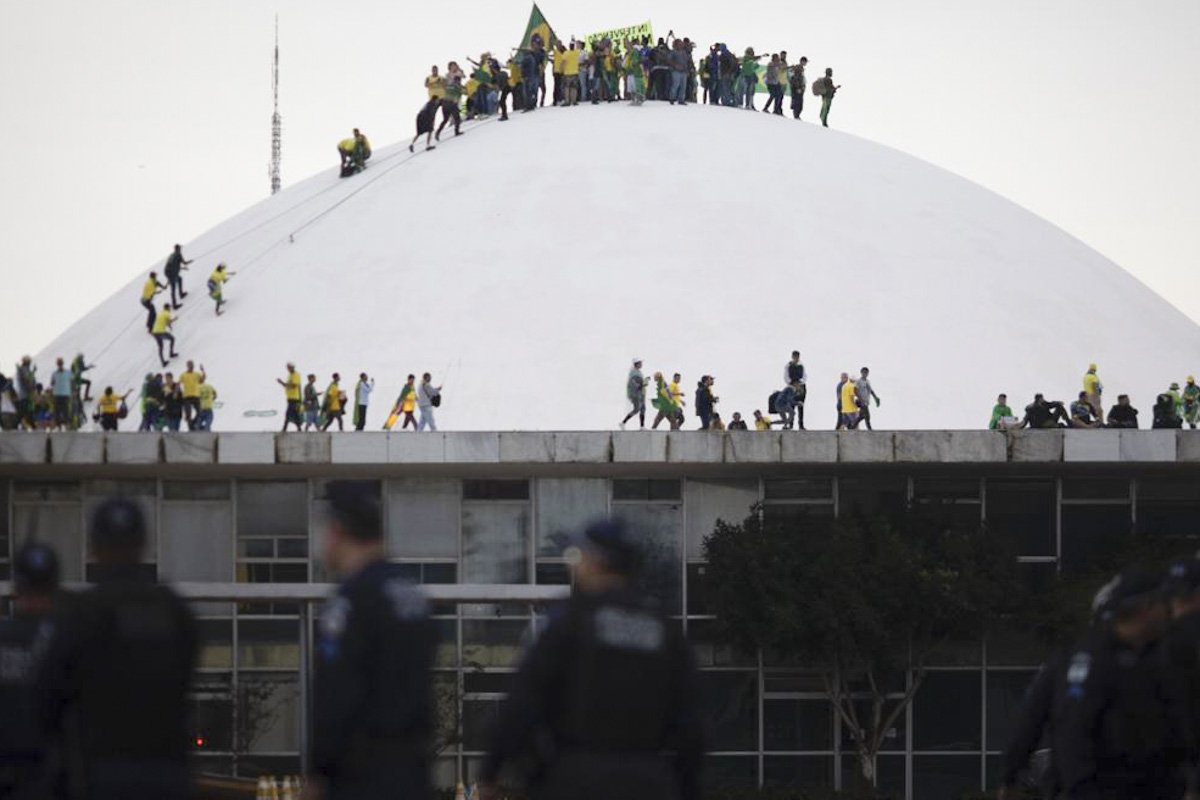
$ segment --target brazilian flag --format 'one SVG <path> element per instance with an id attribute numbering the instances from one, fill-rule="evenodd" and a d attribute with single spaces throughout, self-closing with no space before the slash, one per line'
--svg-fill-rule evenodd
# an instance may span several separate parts
<path id="1" fill-rule="evenodd" d="M 533 6 L 527 28 L 520 45 L 520 49 L 530 49 L 532 39 L 535 34 L 540 36 L 544 48 L 549 53 L 554 45 L 559 41 L 535 2 Z"/>

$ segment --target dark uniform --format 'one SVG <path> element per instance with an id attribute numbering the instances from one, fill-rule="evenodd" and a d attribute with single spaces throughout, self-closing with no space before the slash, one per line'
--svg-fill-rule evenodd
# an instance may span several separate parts
<path id="1" fill-rule="evenodd" d="M 576 595 L 556 613 L 525 658 L 498 719 L 492 746 L 480 778 L 494 784 L 504 764 L 528 758 L 527 776 L 534 798 L 573 800 L 640 800 L 692 800 L 699 797 L 698 777 L 703 750 L 694 664 L 679 629 L 632 592 L 615 592 L 596 595 Z"/>
<path id="2" fill-rule="evenodd" d="M 1049 660 L 1044 664 L 1027 690 L 1018 713 L 1016 727 L 1004 751 L 1000 785 L 1004 787 L 1017 787 L 1025 777 L 1025 782 L 1045 789 L 1048 797 L 1055 796 L 1053 769 L 1049 766 L 1049 754 L 1047 750 L 1039 751 L 1039 747 L 1045 748 L 1049 741 L 1055 692 L 1058 682 L 1062 679 L 1063 657 L 1059 655 Z"/>
<path id="3" fill-rule="evenodd" d="M 1164 639 L 1163 653 L 1174 682 L 1174 687 L 1186 718 L 1189 736 L 1189 763 L 1188 788 L 1193 793 L 1200 792 L 1200 611 L 1194 611 L 1176 619 Z M 1182 597 L 1200 592 L 1200 559 L 1193 558 L 1172 565 L 1169 578 L 1171 591 Z"/>
<path id="4" fill-rule="evenodd" d="M 0 798 L 7 800 L 18 798 L 39 798 L 51 796 L 44 758 L 50 743 L 38 703 L 37 682 L 39 671 L 54 631 L 54 625 L 50 615 L 18 612 L 10 619 L 0 620 Z M 18 556 L 16 567 L 18 587 L 22 584 L 23 574 L 39 571 L 49 576 L 49 592 L 57 581 L 57 562 L 53 552 L 43 546 L 36 545 L 24 549 Z"/>
<path id="5" fill-rule="evenodd" d="M 1153 647 L 1137 650 L 1116 639 L 1111 632 L 1099 626 L 1071 653 L 1055 686 L 1051 736 L 1056 784 L 1063 798 L 1101 798 L 1115 800 L 1164 800 L 1183 796 L 1180 768 L 1186 753 L 1184 723 L 1172 696 L 1159 652 Z"/>
<path id="6" fill-rule="evenodd" d="M 431 675 L 435 638 L 423 594 L 401 576 L 401 566 L 376 560 L 341 585 L 322 613 L 317 644 L 311 770 L 328 781 L 328 799 L 400 797 L 417 800 L 431 796 L 428 764 L 433 722 Z"/>
<path id="7" fill-rule="evenodd" d="M 83 797 L 118 800 L 140 797 L 168 800 L 189 797 L 190 783 L 187 756 L 189 743 L 187 691 L 196 662 L 196 629 L 190 610 L 173 591 L 146 578 L 134 565 L 107 567 L 94 587 L 78 596 L 54 637 L 46 658 L 45 689 L 49 716 L 57 721 L 69 716 L 74 722 L 66 732 L 64 748 L 72 785 L 81 785 Z"/>

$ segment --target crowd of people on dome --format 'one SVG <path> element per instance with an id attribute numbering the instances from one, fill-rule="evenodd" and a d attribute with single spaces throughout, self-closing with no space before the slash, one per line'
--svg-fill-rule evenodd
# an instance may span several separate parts
<path id="1" fill-rule="evenodd" d="M 424 81 L 429 98 L 416 117 L 416 134 L 409 146 L 410 152 L 424 135 L 426 150 L 434 149 L 449 122 L 458 136 L 462 121 L 499 115 L 499 121 L 508 121 L 510 97 L 513 111 L 529 112 L 545 106 L 548 95 L 552 106 L 622 102 L 640 106 L 648 100 L 683 106 L 698 103 L 757 110 L 754 99 L 761 82 L 768 93 L 762 111 L 782 116 L 784 99 L 789 92 L 792 118 L 801 119 L 807 89 L 821 100 L 820 120 L 826 128 L 833 99 L 840 87 L 829 68 L 809 86 L 806 56 L 790 65 L 787 52 L 761 53 L 748 46 L 739 55 L 725 43 L 712 43 L 707 52 L 698 54 L 695 41 L 671 33 L 654 41 L 648 36 L 615 42 L 610 39 L 555 41 L 548 46 L 537 33 L 532 36 L 528 47 L 515 48 L 505 60 L 489 51 L 465 60 L 466 67 L 452 60 L 442 72 L 436 64 Z M 442 115 L 441 123 L 434 127 L 439 110 Z"/>
<path id="2" fill-rule="evenodd" d="M 323 391 L 318 387 L 316 374 L 309 373 L 304 383 L 293 362 L 287 362 L 287 377 L 275 381 L 284 389 L 286 403 L 282 432 L 286 433 L 293 424 L 297 432 L 328 431 L 335 423 L 338 430 L 343 432 L 346 410 L 351 410 L 353 430 L 360 432 L 365 430 L 371 395 L 375 388 L 375 380 L 362 372 L 350 396 L 342 387 L 340 373 L 334 372 Z M 431 373 L 425 372 L 418 385 L 415 374 L 409 374 L 382 428 L 389 431 L 400 421 L 402 432 L 410 427 L 416 432 L 437 430 L 434 409 L 441 405 L 442 386 L 433 384 Z"/>
<path id="3" fill-rule="evenodd" d="M 989 430 L 1006 431 L 1025 429 L 1139 429 L 1139 410 L 1133 407 L 1127 394 L 1119 394 L 1115 405 L 1111 406 L 1106 417 L 1103 407 L 1103 385 L 1099 377 L 1097 364 L 1091 363 L 1083 377 L 1081 392 L 1069 405 L 1059 400 L 1047 400 L 1043 393 L 1037 393 L 1020 418 L 1016 416 L 1004 393 L 998 396 L 988 426 Z M 1157 394 L 1152 412 L 1151 429 L 1181 429 L 1185 423 L 1194 430 L 1200 422 L 1200 387 L 1190 374 L 1182 391 L 1178 382 L 1172 382 L 1167 390 Z"/>

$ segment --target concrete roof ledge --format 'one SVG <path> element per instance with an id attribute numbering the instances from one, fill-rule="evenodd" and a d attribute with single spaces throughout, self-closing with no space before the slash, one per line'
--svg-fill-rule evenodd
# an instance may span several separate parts
<path id="1" fill-rule="evenodd" d="M 612 434 L 608 432 L 559 432 L 554 435 L 554 462 L 559 463 L 606 463 L 612 461 Z"/>
<path id="2" fill-rule="evenodd" d="M 1065 430 L 1064 435 L 1064 447 L 1063 460 L 1067 462 L 1113 462 L 1121 460 L 1120 431 L 1116 430 Z"/>
<path id="3" fill-rule="evenodd" d="M 1123 462 L 1174 462 L 1176 458 L 1176 450 L 1177 430 L 1126 431 L 1120 432 L 1120 457 Z"/>
<path id="4" fill-rule="evenodd" d="M 157 464 L 162 460 L 161 445 L 161 436 L 157 433 L 117 433 L 106 433 L 105 459 L 106 463 L 114 465 Z"/>
<path id="5" fill-rule="evenodd" d="M 454 432 L 445 434 L 445 457 L 447 463 L 500 463 L 500 434 L 496 432 Z"/>
<path id="6" fill-rule="evenodd" d="M 672 431 L 667 434 L 667 461 L 671 463 L 722 463 L 724 459 L 724 434 L 719 431 Z"/>
<path id="7" fill-rule="evenodd" d="M 667 461 L 667 433 L 648 431 L 620 431 L 612 433 L 613 451 L 613 461 L 619 463 L 661 463 Z"/>
<path id="8" fill-rule="evenodd" d="M 725 438 L 724 462 L 729 463 L 778 463 L 782 460 L 781 431 L 758 431 L 748 430 L 746 431 L 728 431 Z"/>
<path id="9" fill-rule="evenodd" d="M 389 433 L 380 432 L 358 432 L 334 434 L 331 439 L 331 462 L 335 464 L 380 464 L 387 463 L 389 459 Z"/>
<path id="10" fill-rule="evenodd" d="M 504 463 L 535 463 L 540 464 L 553 463 L 555 456 L 555 447 L 554 434 L 550 432 L 500 432 L 499 437 L 499 462 Z"/>
<path id="11" fill-rule="evenodd" d="M 166 432 L 162 435 L 164 462 L 171 464 L 213 464 L 216 459 L 217 434 L 205 432 Z"/>
<path id="12" fill-rule="evenodd" d="M 105 437 L 73 432 L 60 432 L 50 436 L 50 458 L 52 464 L 100 464 L 104 463 Z"/>
<path id="13" fill-rule="evenodd" d="M 3 431 L 0 435 L 0 463 L 19 464 L 45 464 L 48 459 L 49 443 L 47 434 L 43 432 Z"/>
<path id="14" fill-rule="evenodd" d="M 829 464 L 838 462 L 839 449 L 837 432 L 831 431 L 810 432 L 806 431 L 786 430 L 779 433 L 781 448 L 781 462 L 786 463 L 814 463 Z"/>
<path id="15" fill-rule="evenodd" d="M 298 432 L 275 434 L 275 460 L 281 464 L 328 464 L 331 460 L 332 448 L 331 433 Z"/>
<path id="16" fill-rule="evenodd" d="M 1018 430 L 1007 433 L 1009 454 L 1009 460 L 1013 462 L 1034 463 L 1056 463 L 1062 461 L 1064 452 L 1064 430 Z"/>
<path id="17" fill-rule="evenodd" d="M 1007 461 L 1007 445 L 1004 436 L 991 431 L 898 431 L 895 435 L 896 461 L 906 463 L 1003 463 Z"/>
<path id="18" fill-rule="evenodd" d="M 868 431 L 841 431 L 837 433 L 838 447 L 838 461 L 844 463 L 890 463 L 896 461 L 896 434 L 892 432 Z"/>
<path id="19" fill-rule="evenodd" d="M 388 462 L 393 463 L 416 464 L 442 464 L 446 462 L 445 434 L 438 432 L 393 432 L 388 434 L 387 442 Z"/>
<path id="20" fill-rule="evenodd" d="M 1180 462 L 1195 462 L 1200 461 L 1200 431 L 1184 429 L 1176 432 L 1176 459 Z"/>
<path id="21" fill-rule="evenodd" d="M 217 462 L 223 464 L 273 464 L 276 456 L 275 433 L 220 433 L 217 439 Z"/>

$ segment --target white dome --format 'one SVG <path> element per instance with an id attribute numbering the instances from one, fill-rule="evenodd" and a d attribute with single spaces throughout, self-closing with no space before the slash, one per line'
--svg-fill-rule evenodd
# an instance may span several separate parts
<path id="1" fill-rule="evenodd" d="M 284 363 L 315 373 L 322 389 L 337 370 L 349 395 L 360 371 L 379 377 L 367 429 L 378 429 L 406 374 L 430 371 L 446 388 L 438 424 L 448 429 L 591 429 L 615 427 L 626 411 L 623 388 L 632 356 L 642 357 L 647 374 L 682 372 L 692 429 L 692 392 L 701 374 L 713 374 L 723 419 L 765 407 L 792 349 L 801 349 L 809 374 L 808 427 L 832 428 L 837 374 L 867 365 L 882 403 L 873 420 L 885 428 L 966 428 L 984 426 L 999 391 L 1019 410 L 1036 390 L 1070 402 L 1090 361 L 1098 362 L 1108 404 L 1127 391 L 1148 418 L 1154 394 L 1187 374 L 1200 347 L 1200 328 L 1123 270 L 1059 229 L 983 188 L 907 155 L 812 124 L 725 108 L 615 105 L 519 113 L 508 123 L 484 123 L 428 152 L 410 156 L 406 144 L 377 150 L 365 173 L 343 180 L 331 169 L 271 197 L 186 244 L 188 300 L 176 324 L 179 373 L 186 358 L 204 364 L 223 402 L 214 427 L 225 430 L 278 429 L 282 423 Z M 95 364 L 94 385 L 136 390 L 158 363 L 138 300 L 145 271 L 46 347 L 37 363 L 83 351 Z M 203 283 L 219 260 L 238 274 L 226 285 L 227 312 L 217 319 Z"/>

